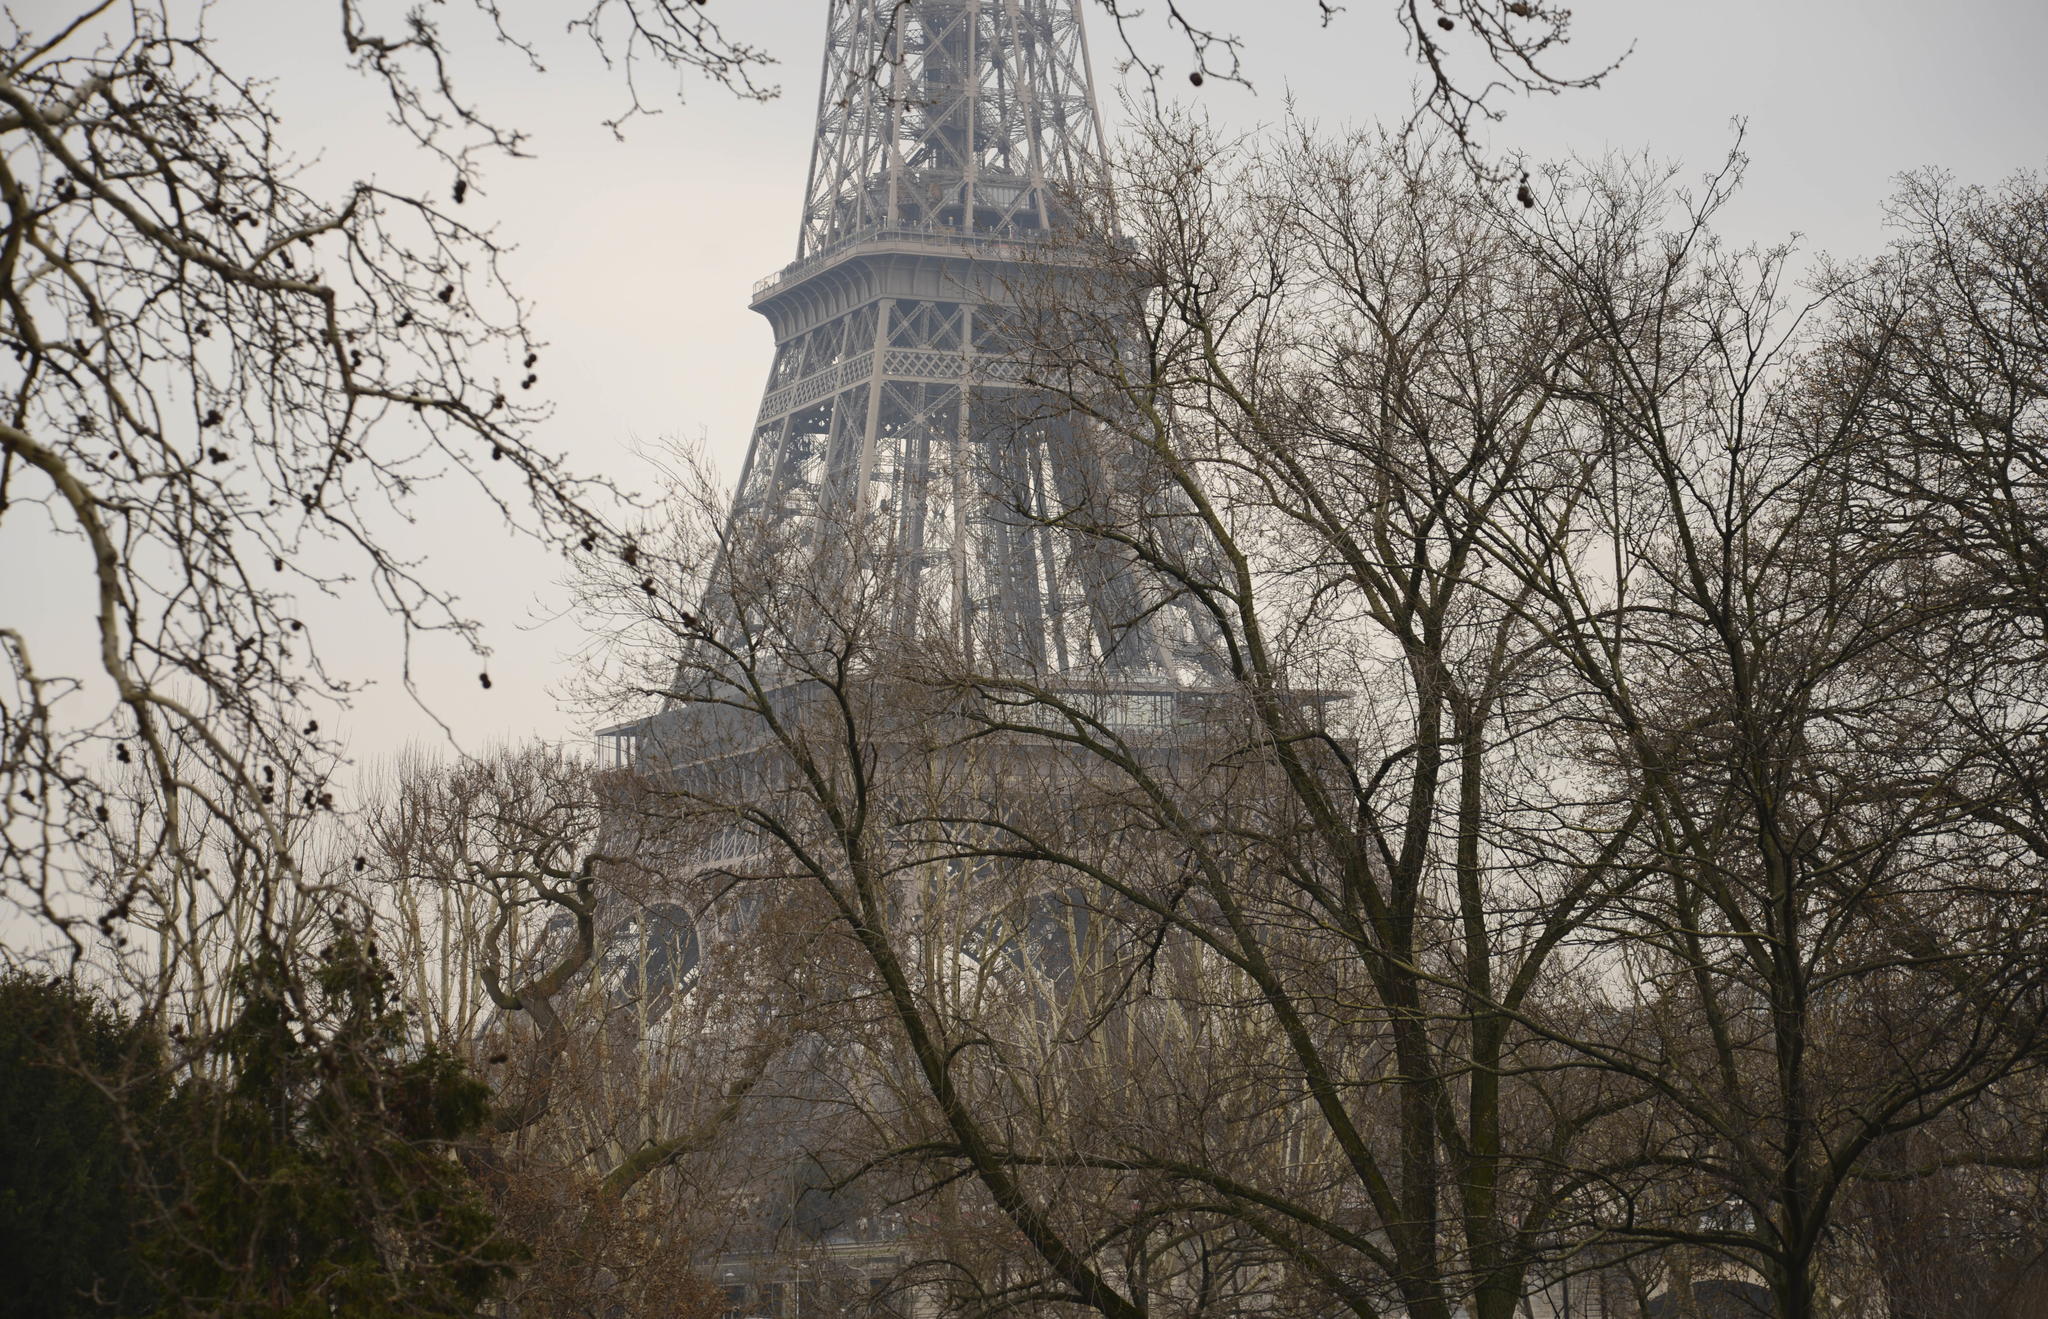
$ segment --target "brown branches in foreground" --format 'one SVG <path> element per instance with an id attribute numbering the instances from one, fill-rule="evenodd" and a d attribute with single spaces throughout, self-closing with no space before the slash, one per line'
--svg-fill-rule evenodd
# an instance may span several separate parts
<path id="1" fill-rule="evenodd" d="M 905 1286 L 961 1313 L 1076 1306 L 1100 1313 L 1515 1314 L 1532 1294 L 1683 1304 L 1720 1288 L 1765 1295 L 1782 1319 L 1907 1302 L 1884 1245 L 1968 1178 L 1987 1206 L 1971 1245 L 2006 1305 L 2035 1285 L 2017 1224 L 2038 1190 L 2041 1145 L 2044 709 L 2029 529 L 2040 522 L 2023 452 L 2041 445 L 2040 188 L 2023 179 L 1998 196 L 1915 189 L 1917 227 L 1884 262 L 1842 273 L 1812 306 L 1791 303 L 1784 251 L 1726 251 L 1712 229 L 1733 169 L 1689 205 L 1633 162 L 1555 174 L 1544 206 L 1498 205 L 1456 157 L 1371 138 L 1239 151 L 1168 125 L 1125 162 L 1122 238 L 1020 297 L 1013 344 L 1019 425 L 1087 417 L 1110 473 L 1086 500 L 1001 510 L 1093 541 L 1181 667 L 1136 680 L 969 661 L 1005 653 L 974 615 L 919 615 L 906 645 L 904 565 L 850 551 L 842 573 L 788 561 L 775 521 L 743 509 L 714 558 L 690 542 L 720 515 L 685 497 L 669 549 L 697 607 L 636 606 L 637 574 L 592 578 L 593 607 L 630 641 L 617 689 L 667 706 L 640 727 L 643 784 L 672 816 L 720 830 L 723 882 L 814 930 L 807 1005 L 830 1004 L 848 1112 L 840 1177 L 906 1206 Z"/>

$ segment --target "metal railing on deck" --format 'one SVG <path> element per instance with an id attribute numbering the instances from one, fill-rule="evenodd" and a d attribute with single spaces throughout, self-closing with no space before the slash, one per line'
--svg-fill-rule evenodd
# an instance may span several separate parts
<path id="1" fill-rule="evenodd" d="M 977 248 L 998 259 L 1011 259 L 1021 256 L 1032 244 L 1044 240 L 1020 234 L 973 230 L 931 222 L 905 222 L 869 227 L 846 235 L 813 254 L 790 264 L 757 282 L 752 292 L 755 301 L 767 292 L 837 258 L 850 249 L 867 243 L 903 239 L 933 241 L 949 246 Z"/>

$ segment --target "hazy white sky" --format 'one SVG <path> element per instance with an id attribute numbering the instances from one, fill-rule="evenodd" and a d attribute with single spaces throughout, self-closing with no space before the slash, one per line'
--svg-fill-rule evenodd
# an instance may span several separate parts
<path id="1" fill-rule="evenodd" d="M 545 442 L 585 468 L 644 483 L 650 472 L 634 448 L 699 441 L 729 474 L 736 472 L 772 350 L 767 325 L 746 309 L 752 283 L 792 257 L 824 34 L 824 0 L 711 0 L 732 34 L 770 48 L 782 97 L 753 105 L 700 85 L 658 117 L 632 122 L 622 144 L 599 124 L 621 108 L 622 93 L 587 48 L 561 34 L 562 15 L 588 5 L 506 0 L 511 22 L 538 36 L 547 74 L 471 41 L 457 68 L 461 87 L 531 133 L 534 159 L 492 165 L 470 208 L 495 217 L 546 341 L 539 386 L 557 407 Z M 1738 240 L 1778 241 L 1797 232 L 1804 252 L 1856 256 L 1884 243 L 1882 204 L 1896 173 L 1932 165 L 1984 184 L 2048 162 L 2047 2 L 2039 0 L 1758 0 L 1582 0 L 1560 70 L 1580 73 L 1635 48 L 1603 89 L 1512 103 L 1494 141 L 1541 157 L 1644 149 L 1701 174 L 1727 152 L 1736 116 L 1748 119 L 1749 182 L 1724 227 Z M 479 690 L 475 662 L 453 645 L 414 655 L 423 693 L 470 750 L 499 738 L 583 736 L 587 722 L 556 699 L 578 636 L 566 623 L 530 624 L 559 607 L 559 561 L 514 541 L 484 508 L 453 488 L 416 531 L 418 548 L 491 627 L 493 690 Z M 1385 0 L 1358 0 L 1326 30 L 1316 24 L 1312 0 L 1193 0 L 1191 10 L 1243 35 L 1255 94 L 1212 82 L 1198 93 L 1185 84 L 1186 54 L 1157 28 L 1142 33 L 1173 89 L 1229 125 L 1254 126 L 1296 111 L 1329 127 L 1407 115 L 1414 78 Z M 372 173 L 391 183 L 418 177 L 367 85 L 345 69 L 333 0 L 218 0 L 207 22 L 228 65 L 272 72 L 287 134 L 338 184 Z M 353 753 L 369 757 L 437 734 L 396 685 L 397 631 L 362 604 L 330 611 L 329 661 L 347 675 L 380 681 L 345 722 Z M 41 616 L 39 631 L 67 618 L 61 559 L 82 547 L 36 543 L 21 526 L 0 535 L 0 617 Z M 1091 12 L 1097 80 L 1115 132 L 1119 54 L 1107 25 Z M 63 0 L 17 0 L 13 11 L 33 28 L 78 7 Z M 462 5 L 432 8 L 460 35 Z"/>

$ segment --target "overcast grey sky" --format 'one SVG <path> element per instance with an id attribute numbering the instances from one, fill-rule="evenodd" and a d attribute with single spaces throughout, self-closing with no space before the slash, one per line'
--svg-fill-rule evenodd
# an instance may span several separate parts
<path id="1" fill-rule="evenodd" d="M 768 327 L 746 309 L 752 283 L 792 257 L 824 34 L 824 0 L 711 0 L 732 34 L 771 49 L 781 98 L 753 105 L 700 85 L 660 116 L 632 122 L 622 144 L 599 124 L 621 108 L 622 93 L 587 48 L 560 34 L 561 14 L 587 6 L 508 0 L 510 20 L 541 37 L 545 76 L 474 42 L 458 52 L 460 86 L 531 133 L 535 159 L 492 164 L 470 206 L 495 218 L 546 341 L 540 384 L 557 408 L 545 442 L 583 467 L 644 483 L 650 475 L 634 447 L 700 441 L 729 475 L 736 471 L 770 358 Z M 1635 48 L 1602 89 L 1503 105 L 1494 145 L 1542 157 L 1644 149 L 1698 176 L 1726 154 L 1735 117 L 1748 120 L 1749 181 L 1723 228 L 1736 240 L 1777 241 L 1799 233 L 1804 253 L 1870 254 L 1884 243 L 1882 204 L 1898 172 L 1936 165 L 1969 182 L 1993 183 L 2048 156 L 2047 4 L 2040 0 L 1725 0 L 1716 4 L 1582 0 L 1560 71 L 1584 72 Z M 513 541 L 484 508 L 452 487 L 414 542 L 491 627 L 493 690 L 479 690 L 475 662 L 455 646 L 428 647 L 414 657 L 423 692 L 469 750 L 499 738 L 582 736 L 585 721 L 556 700 L 575 629 L 528 622 L 559 607 L 559 561 Z M 1198 93 L 1186 85 L 1186 51 L 1155 27 L 1141 31 L 1175 95 L 1203 104 L 1223 124 L 1248 128 L 1296 112 L 1329 128 L 1408 114 L 1415 80 L 1388 3 L 1359 0 L 1324 30 L 1311 0 L 1194 0 L 1191 10 L 1243 35 L 1254 93 L 1212 82 Z M 337 184 L 362 175 L 447 186 L 407 157 L 367 86 L 344 67 L 333 0 L 219 0 L 208 23 L 231 67 L 271 72 L 288 134 Z M 435 733 L 396 685 L 397 631 L 362 603 L 328 612 L 330 662 L 350 676 L 381 681 L 345 721 L 352 752 L 371 757 Z M 66 616 L 61 565 L 31 575 L 11 570 L 30 554 L 83 556 L 78 546 L 39 546 L 16 526 L 1 540 L 0 614 Z M 1097 79 L 1115 132 L 1118 50 L 1106 24 L 1090 10 Z M 14 11 L 34 28 L 75 4 L 32 0 Z M 433 9 L 460 32 L 461 5 Z"/>

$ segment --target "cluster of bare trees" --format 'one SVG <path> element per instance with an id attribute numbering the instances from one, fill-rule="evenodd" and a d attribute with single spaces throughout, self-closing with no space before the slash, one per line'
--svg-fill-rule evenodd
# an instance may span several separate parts
<path id="1" fill-rule="evenodd" d="M 1683 1307 L 1701 1281 L 1760 1285 L 1784 1319 L 1839 1313 L 2021 1312 L 2037 1301 L 2047 916 L 2038 475 L 2048 383 L 2048 191 L 2026 177 L 1992 192 L 1910 180 L 1890 253 L 1795 286 L 1786 250 L 1727 250 L 1712 229 L 1739 163 L 1688 195 L 1637 161 L 1559 169 L 1540 208 L 1500 207 L 1452 155 L 1378 137 L 1229 144 L 1192 125 L 1163 125 L 1127 157 L 1119 188 L 1123 235 L 1064 272 L 1024 332 L 1037 396 L 1088 417 L 1117 477 L 1086 505 L 1005 509 L 1111 546 L 1137 578 L 1149 617 L 1186 616 L 1185 669 L 1143 683 L 981 671 L 925 623 L 907 644 L 893 565 L 852 556 L 833 574 L 782 561 L 771 528 L 738 525 L 708 554 L 717 511 L 688 496 L 637 567 L 591 589 L 643 663 L 620 689 L 671 708 L 640 728 L 642 812 L 701 837 L 702 917 L 737 900 L 783 912 L 819 979 L 792 1002 L 835 1023 L 811 1066 L 844 1092 L 831 1169 L 917 1210 L 903 1260 L 923 1291 L 963 1311 L 1078 1305 L 1106 1314 L 1266 1312 L 1510 1316 L 1548 1287 Z"/>
<path id="2" fill-rule="evenodd" d="M 489 1120 L 448 1150 L 532 1255 L 505 1294 L 519 1314 L 715 1312 L 709 1259 L 880 1241 L 865 1303 L 983 1313 L 1513 1316 L 1546 1289 L 1686 1306 L 1698 1280 L 1756 1280 L 1781 1315 L 2019 1313 L 2039 1301 L 2048 955 L 2043 454 L 2048 444 L 2048 187 L 1906 183 L 1890 253 L 1795 284 L 1788 251 L 1727 251 L 1712 228 L 1737 169 L 1688 195 L 1640 163 L 1559 169 L 1526 207 L 1414 138 L 1224 142 L 1193 124 L 1157 124 L 1122 162 L 1118 234 L 1062 259 L 1017 326 L 1032 406 L 1085 419 L 1110 475 L 1083 505 L 1013 507 L 1123 564 L 1139 608 L 1180 630 L 1173 666 L 1139 681 L 988 670 L 931 618 L 906 635 L 897 564 L 853 550 L 822 571 L 694 483 L 631 537 L 535 439 L 535 338 L 462 201 L 480 161 L 521 141 L 456 96 L 437 29 L 340 4 L 346 49 L 451 178 L 448 197 L 301 186 L 258 85 L 227 68 L 175 5 L 106 2 L 0 50 L 0 328 L 14 361 L 0 433 L 0 519 L 44 518 L 81 563 L 91 675 L 42 661 L 68 642 L 0 619 L 0 870 L 11 905 L 81 951 L 96 941 L 167 1035 L 163 1063 L 182 1083 L 220 1082 L 248 965 L 300 967 L 277 998 L 317 1024 L 315 953 L 342 915 L 393 971 L 414 1039 L 491 1079 Z M 643 722 L 635 774 L 545 753 L 403 770 L 360 818 L 336 824 L 332 711 L 347 685 L 323 670 L 296 600 L 362 578 L 411 632 L 475 627 L 390 536 L 430 474 L 468 472 L 511 518 L 583 559 L 590 616 L 619 643 L 597 689 Z M 760 52 L 728 41 L 693 6 L 599 0 L 580 24 L 612 52 L 754 89 Z M 1485 108 L 1442 79 L 1433 44 L 1462 22 L 1535 82 L 1567 16 L 1539 4 L 1401 8 L 1457 142 Z M 1235 49 L 1169 10 L 1206 68 Z"/>
<path id="3" fill-rule="evenodd" d="M 424 1151 L 408 1165 L 425 1180 L 381 1203 L 407 1216 L 437 1184 L 441 1126 L 400 1117 L 373 1092 L 410 1075 L 398 1024 L 380 979 L 386 962 L 360 940 L 371 909 L 348 894 L 368 873 L 368 856 L 338 837 L 340 721 L 361 678 L 326 668 L 309 598 L 358 592 L 384 606 L 404 656 L 423 632 L 452 632 L 482 660 L 489 649 L 452 589 L 412 556 L 407 530 L 437 478 L 467 478 L 514 531 L 574 553 L 613 549 L 610 488 L 571 473 L 539 437 L 539 336 L 500 269 L 501 243 L 471 192 L 491 163 L 522 150 L 518 130 L 459 93 L 450 40 L 431 17 L 348 0 L 330 8 L 338 45 L 439 183 L 426 191 L 367 181 L 329 186 L 309 164 L 322 145 L 285 134 L 264 70 L 226 65 L 206 7 L 170 0 L 86 0 L 8 17 L 0 37 L 0 333 L 10 366 L 0 383 L 0 519 L 9 540 L 0 637 L 0 956 L 100 981 L 158 1042 L 145 1077 L 90 1077 L 105 1092 L 176 1090 L 179 1155 L 129 1177 L 149 1187 L 162 1304 L 218 1314 L 271 1303 L 270 1263 L 290 1276 L 289 1202 L 318 1203 L 284 1150 L 266 1164 L 239 1123 L 264 1084 L 280 1139 L 330 1140 L 352 1123 Z M 601 0 L 584 13 L 583 32 L 628 69 L 662 67 L 752 91 L 761 52 L 729 42 L 696 7 Z M 427 1241 L 394 1220 L 379 1225 L 387 1295 L 419 1282 Z M 475 14 L 500 41 L 519 44 L 493 4 Z M 383 1211 L 361 1180 L 350 1197 L 365 1224 Z M 398 1148 L 362 1136 L 361 1161 Z M 90 1298 L 48 1297 L 54 1314 Z M 362 973 L 331 985 L 343 960 Z M 421 1284 L 419 1312 L 441 1312 Z"/>

